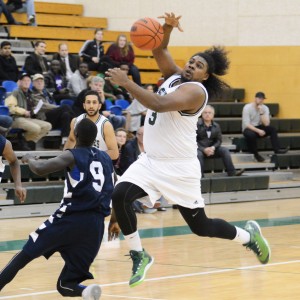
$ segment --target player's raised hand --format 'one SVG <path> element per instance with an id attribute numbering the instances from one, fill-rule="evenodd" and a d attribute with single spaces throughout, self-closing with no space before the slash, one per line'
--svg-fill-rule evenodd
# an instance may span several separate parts
<path id="1" fill-rule="evenodd" d="M 172 12 L 170 13 L 166 13 L 162 16 L 157 17 L 160 18 L 164 18 L 166 24 L 171 26 L 174 27 L 179 28 L 177 29 L 181 32 L 183 32 L 183 30 L 180 24 L 179 20 L 181 19 L 181 15 L 176 17 L 174 13 Z"/>

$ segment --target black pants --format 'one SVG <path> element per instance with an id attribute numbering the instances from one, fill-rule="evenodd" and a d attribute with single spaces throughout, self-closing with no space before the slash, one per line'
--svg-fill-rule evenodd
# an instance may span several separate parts
<path id="1" fill-rule="evenodd" d="M 245 136 L 249 152 L 256 154 L 258 153 L 257 146 L 257 138 L 265 138 L 266 136 L 270 136 L 270 138 L 273 150 L 276 152 L 280 149 L 279 138 L 278 140 L 277 130 L 272 126 L 264 126 L 260 125 L 255 127 L 266 132 L 266 135 L 262 137 L 260 136 L 255 132 L 247 128 L 244 130 L 243 135 Z"/>
<path id="2" fill-rule="evenodd" d="M 200 162 L 202 175 L 203 176 L 204 171 L 204 167 L 205 159 L 216 158 L 221 157 L 224 165 L 226 169 L 227 174 L 230 176 L 236 175 L 235 174 L 235 168 L 232 161 L 231 155 L 229 149 L 221 146 L 215 149 L 215 154 L 212 156 L 207 157 L 202 151 L 198 149 L 198 158 Z"/>
<path id="3" fill-rule="evenodd" d="M 134 184 L 127 182 L 120 182 L 115 188 L 112 197 L 113 208 L 114 208 L 118 223 L 124 235 L 128 235 L 137 231 L 137 219 L 132 204 L 135 200 L 147 195 L 143 189 Z M 178 206 L 178 209 L 193 233 L 199 236 L 215 237 L 232 240 L 236 237 L 236 227 L 221 219 L 211 219 L 207 217 L 203 208 L 192 209 L 180 206 Z"/>
<path id="4" fill-rule="evenodd" d="M 71 107 L 67 105 L 63 105 L 47 112 L 46 115 L 46 121 L 52 124 L 52 128 L 55 129 L 61 129 L 61 136 L 64 137 L 68 137 L 70 130 L 70 125 L 71 121 L 74 116 L 74 115 L 73 111 Z"/>
<path id="5" fill-rule="evenodd" d="M 0 0 L 0 17 L 1 15 L 2 11 L 5 16 L 7 20 L 8 24 L 14 24 L 15 22 L 15 21 L 12 15 L 8 10 L 5 4 L 2 0 Z"/>

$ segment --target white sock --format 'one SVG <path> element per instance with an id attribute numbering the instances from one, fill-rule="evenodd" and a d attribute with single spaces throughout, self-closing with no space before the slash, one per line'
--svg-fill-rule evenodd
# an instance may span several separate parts
<path id="1" fill-rule="evenodd" d="M 233 240 L 241 244 L 245 244 L 249 242 L 250 240 L 250 233 L 247 231 L 241 228 L 235 226 L 237 231 L 237 235 L 236 236 Z"/>
<path id="2" fill-rule="evenodd" d="M 129 235 L 124 236 L 125 240 L 126 240 L 130 250 L 141 251 L 143 251 L 143 249 L 140 238 L 139 233 L 138 231 L 135 232 Z"/>

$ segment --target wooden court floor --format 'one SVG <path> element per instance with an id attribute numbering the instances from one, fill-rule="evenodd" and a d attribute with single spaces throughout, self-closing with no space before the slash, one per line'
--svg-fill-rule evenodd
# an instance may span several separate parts
<path id="1" fill-rule="evenodd" d="M 254 255 L 243 247 L 231 241 L 196 237 L 191 234 L 177 210 L 171 208 L 164 212 L 158 212 L 154 214 L 138 215 L 140 232 L 143 239 L 143 244 L 147 251 L 154 256 L 155 261 L 148 273 L 145 282 L 134 288 L 129 288 L 128 283 L 132 265 L 127 253 L 127 247 L 124 241 L 104 242 L 92 268 L 95 279 L 85 283 L 99 283 L 102 288 L 102 299 L 110 300 L 115 299 L 167 300 L 200 299 L 221 300 L 300 299 L 300 199 L 289 200 L 279 200 L 229 204 L 210 205 L 206 207 L 207 216 L 223 218 L 237 225 L 243 226 L 248 219 L 255 219 L 260 223 L 264 234 L 272 248 L 272 256 L 269 265 L 261 265 L 256 259 Z M 6 286 L 0 294 L 0 299 L 49 300 L 64 299 L 55 290 L 57 278 L 62 267 L 62 261 L 57 253 L 47 261 L 43 258 L 39 258 L 24 268 L 10 284 Z M 45 217 L 0 220 L 0 270 L 11 259 L 27 238 L 29 233 L 41 224 Z"/>

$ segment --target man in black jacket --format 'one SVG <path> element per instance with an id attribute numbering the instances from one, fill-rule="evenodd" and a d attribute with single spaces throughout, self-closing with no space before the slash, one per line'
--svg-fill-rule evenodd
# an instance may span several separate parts
<path id="1" fill-rule="evenodd" d="M 79 69 L 80 60 L 78 55 L 75 55 L 69 54 L 68 45 L 65 43 L 60 43 L 58 47 L 58 52 L 54 54 L 53 59 L 53 60 L 57 60 L 60 61 L 61 65 L 61 70 L 64 76 L 69 80 L 73 74 L 77 69 Z"/>
<path id="2" fill-rule="evenodd" d="M 4 41 L 1 43 L 0 50 L 0 86 L 4 80 L 9 80 L 17 82 L 18 80 L 18 73 L 19 73 L 15 58 L 12 56 L 11 51 L 11 43 L 8 41 Z"/>
<path id="3" fill-rule="evenodd" d="M 204 170 L 204 164 L 205 158 L 214 158 L 221 157 L 225 166 L 228 176 L 239 176 L 245 171 L 243 169 L 236 171 L 234 166 L 232 162 L 230 151 L 225 147 L 221 147 L 222 141 L 222 133 L 219 124 L 213 121 L 214 115 L 214 109 L 211 105 L 207 105 L 203 111 L 202 115 L 197 124 L 197 135 L 198 153 L 198 157 L 201 166 L 202 176 L 203 178 Z"/>
<path id="4" fill-rule="evenodd" d="M 24 68 L 26 72 L 27 73 L 32 76 L 38 73 L 43 75 L 46 74 L 49 69 L 49 65 L 47 59 L 44 57 L 46 49 L 46 43 L 40 40 L 35 43 L 35 51 L 28 56 L 26 57 L 25 61 Z"/>

